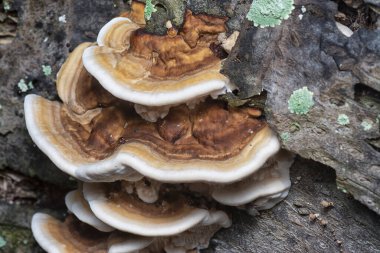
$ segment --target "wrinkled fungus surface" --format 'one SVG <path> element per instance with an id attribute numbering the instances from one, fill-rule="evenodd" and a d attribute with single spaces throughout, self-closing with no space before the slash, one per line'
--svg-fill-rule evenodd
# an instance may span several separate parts
<path id="1" fill-rule="evenodd" d="M 226 18 L 193 13 L 187 9 L 183 26 L 179 29 L 167 24 L 168 32 L 165 36 L 151 34 L 145 31 L 144 8 L 147 20 L 155 8 L 148 0 L 147 6 L 133 1 L 130 12 L 108 22 L 100 31 L 96 43 L 81 43 L 70 55 L 59 71 L 57 78 L 57 91 L 63 103 L 51 101 L 36 95 L 28 95 L 25 99 L 25 117 L 28 130 L 35 144 L 63 171 L 85 182 L 79 183 L 78 189 L 67 194 L 65 200 L 70 215 L 62 222 L 46 214 L 38 213 L 33 216 L 32 229 L 34 236 L 43 249 L 49 252 L 143 253 L 156 252 L 174 253 L 196 251 L 207 248 L 211 238 L 219 229 L 231 226 L 231 220 L 220 204 L 241 207 L 252 213 L 272 207 L 287 196 L 290 185 L 289 169 L 294 157 L 286 152 L 279 152 L 280 144 L 276 135 L 265 122 L 260 109 L 245 106 L 233 107 L 216 98 L 232 88 L 228 79 L 219 72 L 223 60 L 231 50 L 239 33 L 226 37 Z"/>

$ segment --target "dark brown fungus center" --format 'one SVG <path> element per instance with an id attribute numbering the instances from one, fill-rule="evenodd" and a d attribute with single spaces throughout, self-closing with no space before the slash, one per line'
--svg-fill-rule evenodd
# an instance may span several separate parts
<path id="1" fill-rule="evenodd" d="M 223 160 L 238 154 L 266 124 L 256 118 L 259 114 L 256 109 L 238 108 L 230 108 L 220 101 L 209 100 L 191 109 L 184 105 L 172 108 L 167 117 L 155 123 L 147 122 L 134 112 L 133 108 L 123 109 L 116 107 L 105 108 L 87 124 L 80 123 L 68 116 L 66 110 L 62 110 L 61 116 L 65 128 L 79 146 L 82 151 L 90 156 L 101 159 L 111 155 L 119 145 L 128 145 L 132 143 L 140 143 L 169 158 L 180 159 L 196 159 Z"/>
<path id="2" fill-rule="evenodd" d="M 170 34 L 163 36 L 150 34 L 141 29 L 135 31 L 131 37 L 131 45 L 129 52 L 138 57 L 152 60 L 152 66 L 150 70 L 152 77 L 159 78 L 175 78 L 201 70 L 220 61 L 221 52 L 218 51 L 216 45 L 218 34 L 226 31 L 225 23 L 227 19 L 225 18 L 203 15 L 193 15 L 189 9 L 186 13 L 185 20 L 182 31 L 177 35 Z"/>

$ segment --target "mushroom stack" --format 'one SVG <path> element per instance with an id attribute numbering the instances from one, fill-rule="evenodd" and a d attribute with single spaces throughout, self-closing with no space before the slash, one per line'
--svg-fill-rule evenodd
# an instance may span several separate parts
<path id="1" fill-rule="evenodd" d="M 167 36 L 150 35 L 144 31 L 143 4 L 132 1 L 132 11 L 124 16 L 113 19 L 101 29 L 96 43 L 82 43 L 71 53 L 59 72 L 57 79 L 57 91 L 63 103 L 50 101 L 35 95 L 28 95 L 25 100 L 25 117 L 28 130 L 36 145 L 62 170 L 80 181 L 79 188 L 66 196 L 66 204 L 71 214 L 62 222 L 46 214 L 35 214 L 32 221 L 32 230 L 37 241 L 47 252 L 187 252 L 207 247 L 209 240 L 216 231 L 231 224 L 230 218 L 223 210 L 223 205 L 236 206 L 251 211 L 271 208 L 286 196 L 290 186 L 289 169 L 294 157 L 285 151 L 279 151 L 279 140 L 262 118 L 260 109 L 246 107 L 232 108 L 222 101 L 216 100 L 217 96 L 231 90 L 232 86 L 227 78 L 219 73 L 223 59 L 227 54 L 218 40 L 226 31 L 226 18 L 194 14 L 187 10 L 183 27 L 178 31 L 169 24 Z"/>

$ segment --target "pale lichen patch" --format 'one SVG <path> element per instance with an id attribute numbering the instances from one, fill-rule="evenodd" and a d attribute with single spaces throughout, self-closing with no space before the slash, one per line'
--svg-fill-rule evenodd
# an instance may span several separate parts
<path id="1" fill-rule="evenodd" d="M 303 87 L 303 88 L 293 91 L 293 92 L 288 101 L 288 108 L 291 113 L 300 114 L 307 114 L 311 108 L 314 104 L 313 97 L 313 92 L 309 91 L 307 87 Z"/>
<path id="2" fill-rule="evenodd" d="M 26 83 L 24 79 L 20 79 L 20 80 L 17 85 L 20 91 L 23 92 L 27 92 L 29 90 L 33 89 L 34 87 L 32 82 L 30 80 L 29 83 Z"/>
<path id="3" fill-rule="evenodd" d="M 45 76 L 50 76 L 52 73 L 52 69 L 50 65 L 42 65 L 42 70 Z"/>
<path id="4" fill-rule="evenodd" d="M 349 117 L 345 114 L 340 114 L 339 113 L 338 118 L 337 120 L 338 124 L 343 125 L 348 125 L 350 122 Z"/>
<path id="5" fill-rule="evenodd" d="M 368 119 L 364 120 L 363 120 L 361 124 L 361 127 L 365 130 L 363 131 L 368 131 L 372 128 L 373 124 L 374 123 L 370 120 L 366 120 Z"/>

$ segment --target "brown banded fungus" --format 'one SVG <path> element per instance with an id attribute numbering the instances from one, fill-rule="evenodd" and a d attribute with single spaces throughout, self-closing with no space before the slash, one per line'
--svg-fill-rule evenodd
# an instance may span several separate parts
<path id="1" fill-rule="evenodd" d="M 107 252 L 107 244 L 106 240 L 109 235 L 107 233 L 101 232 L 87 225 L 82 223 L 73 216 L 68 216 L 64 223 L 63 223 L 49 215 L 41 213 L 36 213 L 32 219 L 32 228 L 33 234 L 36 240 L 43 249 L 50 253 L 82 253 L 86 252 L 97 253 L 103 253 Z"/>
<path id="2" fill-rule="evenodd" d="M 129 194 L 115 187 L 115 183 L 85 183 L 83 191 L 85 197 L 95 215 L 105 222 L 109 225 L 118 229 L 118 230 L 144 236 L 169 236 L 178 234 L 196 226 L 201 226 L 213 224 L 218 224 L 222 227 L 229 227 L 231 223 L 227 215 L 221 211 L 214 211 L 196 207 L 189 204 L 184 197 L 179 194 L 172 192 L 167 193 L 160 197 L 160 199 L 153 204 L 145 203 L 133 194 Z"/>
<path id="3" fill-rule="evenodd" d="M 187 11 L 183 27 L 178 30 L 167 22 L 168 33 L 164 37 L 145 32 L 144 4 L 132 2 L 132 12 L 113 19 L 102 28 L 95 43 L 81 43 L 69 56 L 58 73 L 57 82 L 58 93 L 63 103 L 51 101 L 35 95 L 27 95 L 24 103 L 26 124 L 31 137 L 38 147 L 62 170 L 73 177 L 86 182 L 78 190 L 67 193 L 66 204 L 72 214 L 63 222 L 44 214 L 37 214 L 33 217 L 32 228 L 36 240 L 47 252 L 138 252 L 142 253 L 157 252 L 177 253 L 206 248 L 212 235 L 221 228 L 230 226 L 231 222 L 227 214 L 220 210 L 221 204 L 260 210 L 270 208 L 286 196 L 290 187 L 289 172 L 292 156 L 283 152 L 278 153 L 280 145 L 276 135 L 263 120 L 261 110 L 243 106 L 235 108 L 214 98 L 232 88 L 228 78 L 219 73 L 225 52 L 222 47 L 230 51 L 239 33 L 234 33 L 230 38 L 226 38 L 226 18 L 197 14 Z"/>
<path id="4" fill-rule="evenodd" d="M 173 236 L 165 237 L 146 237 L 115 231 L 117 232 L 107 233 L 101 232 L 81 222 L 73 216 L 68 216 L 63 223 L 52 216 L 42 213 L 35 213 L 32 219 L 32 231 L 36 240 L 45 251 L 49 253 L 145 253 L 155 253 L 159 252 L 176 253 L 183 253 L 192 252 L 195 250 L 207 248 L 211 237 L 220 229 L 220 225 L 216 224 L 195 227 Z"/>
<path id="5" fill-rule="evenodd" d="M 34 95 L 28 95 L 25 100 L 26 121 L 29 132 L 37 146 L 46 153 L 55 164 L 64 171 L 85 181 L 114 181 L 118 179 L 127 179 L 132 175 L 140 174 L 159 181 L 170 182 L 188 182 L 197 181 L 222 182 L 226 183 L 239 180 L 251 174 L 260 168 L 268 158 L 275 154 L 279 149 L 279 143 L 277 137 L 264 122 L 252 116 L 252 109 L 238 109 L 226 107 L 225 103 L 212 100 L 208 100 L 192 109 L 182 105 L 171 109 L 169 115 L 155 123 L 148 122 L 139 117 L 132 108 L 124 107 L 99 108 L 87 111 L 84 115 L 73 114 L 66 106 L 56 102 L 52 102 Z"/>
<path id="6" fill-rule="evenodd" d="M 134 195 L 124 191 L 122 187 L 122 182 L 95 184 L 84 183 L 84 194 L 89 201 L 89 205 L 83 197 L 81 189 L 70 192 L 66 197 L 66 204 L 75 216 L 69 215 L 63 223 L 47 214 L 38 213 L 33 216 L 32 223 L 32 231 L 38 243 L 48 252 L 75 252 L 103 252 L 116 253 L 139 252 L 143 253 L 156 252 L 182 252 L 207 247 L 209 240 L 215 232 L 221 228 L 230 226 L 231 222 L 227 215 L 221 211 L 213 211 L 195 207 L 195 203 L 191 204 L 185 202 L 185 199 L 175 192 L 166 189 L 165 194 L 161 195 L 160 204 L 148 204 L 141 201 Z M 100 228 L 105 232 L 104 225 L 99 226 L 100 221 L 92 222 L 87 221 L 97 219 L 92 211 L 96 212 L 99 218 L 106 218 L 103 220 L 117 219 L 120 223 L 115 227 L 121 227 L 126 231 L 137 229 L 135 234 L 126 233 L 121 231 L 113 231 L 115 228 L 107 229 L 110 234 L 96 230 Z M 196 215 L 191 215 L 195 212 L 202 215 L 201 219 Z M 140 232 L 144 234 L 149 233 L 149 237 L 141 236 Z M 85 218 L 84 214 L 90 216 Z M 171 236 L 162 236 L 167 234 Z"/>
<path id="7" fill-rule="evenodd" d="M 144 27 L 146 24 L 144 13 L 145 9 L 145 4 L 134 0 L 132 0 L 131 3 L 131 11 L 126 12 L 121 14 L 120 16 L 123 17 L 127 18 L 131 20 L 135 23 L 142 27 Z"/>
<path id="8" fill-rule="evenodd" d="M 260 170 L 245 178 L 241 181 L 216 187 L 212 191 L 212 197 L 220 203 L 231 206 L 240 206 L 248 204 L 255 207 L 253 208 L 260 210 L 268 209 L 272 207 L 285 197 L 287 196 L 291 184 L 289 174 L 289 169 L 292 164 L 294 159 L 293 155 L 286 151 L 281 151 L 268 160 L 265 165 L 260 168 Z"/>
<path id="9" fill-rule="evenodd" d="M 83 223 L 74 216 L 70 215 L 62 222 L 55 218 L 47 214 L 41 213 L 35 213 L 32 219 L 32 231 L 36 240 L 43 249 L 49 253 L 128 253 L 151 252 L 144 249 L 148 248 L 154 240 L 154 238 L 145 237 L 124 233 L 117 232 L 107 233 L 99 231 Z"/>
<path id="10" fill-rule="evenodd" d="M 71 53 L 61 68 L 57 75 L 57 88 L 58 94 L 61 99 L 67 106 L 70 110 L 77 114 L 82 114 L 91 109 L 108 106 L 111 104 L 115 104 L 119 101 L 103 88 L 96 79 L 91 76 L 84 67 L 82 63 L 82 55 L 84 50 L 94 43 L 82 43 Z"/>
<path id="11" fill-rule="evenodd" d="M 127 18 L 119 17 L 112 20 L 101 29 L 97 38 L 98 45 L 92 46 L 86 49 L 83 54 L 83 62 L 85 67 L 99 82 L 105 89 L 120 99 L 135 103 L 138 111 L 159 111 L 153 115 L 141 114 L 146 120 L 154 121 L 165 116 L 170 106 L 185 103 L 192 103 L 209 95 L 215 97 L 226 92 L 232 88 L 227 78 L 219 73 L 222 61 L 221 57 L 225 57 L 222 47 L 218 46 L 218 35 L 226 31 L 225 18 L 202 15 L 193 15 L 191 11 L 187 11 L 185 21 L 182 29 L 178 34 L 169 28 L 168 35 L 162 36 L 147 33 L 136 23 Z M 154 107 L 149 109 L 143 107 Z"/>

